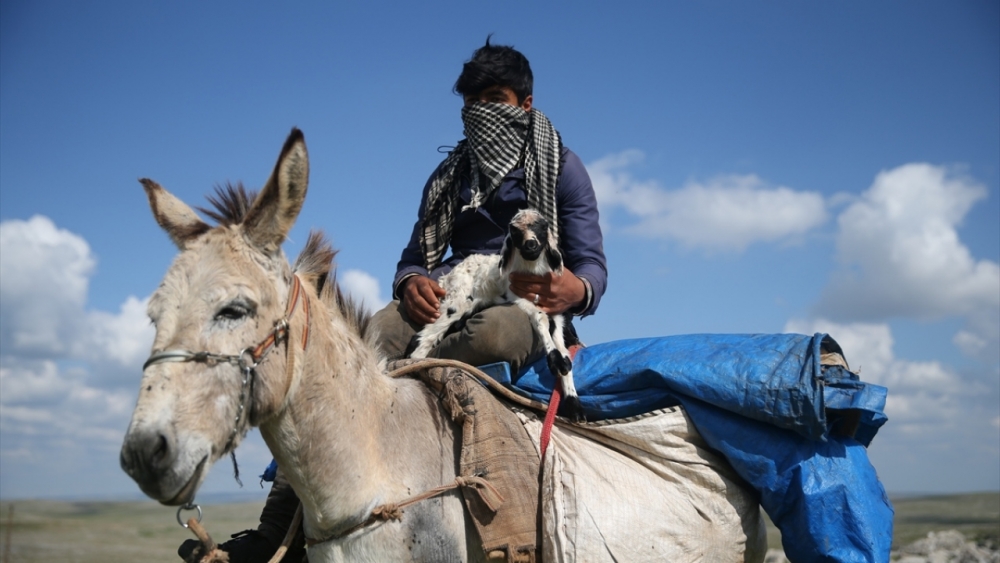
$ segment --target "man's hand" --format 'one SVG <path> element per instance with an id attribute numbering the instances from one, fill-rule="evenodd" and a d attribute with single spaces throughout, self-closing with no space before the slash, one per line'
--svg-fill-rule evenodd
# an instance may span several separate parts
<path id="1" fill-rule="evenodd" d="M 439 317 L 440 298 L 444 297 L 446 293 L 437 282 L 425 276 L 418 275 L 405 279 L 402 293 L 404 308 L 410 319 L 417 323 L 424 325 L 431 323 Z"/>
<path id="2" fill-rule="evenodd" d="M 565 268 L 561 276 L 550 272 L 543 275 L 537 275 L 521 273 L 510 273 L 511 291 L 520 297 L 533 302 L 539 309 L 548 314 L 560 314 L 581 305 L 586 296 L 586 288 L 583 281 Z"/>

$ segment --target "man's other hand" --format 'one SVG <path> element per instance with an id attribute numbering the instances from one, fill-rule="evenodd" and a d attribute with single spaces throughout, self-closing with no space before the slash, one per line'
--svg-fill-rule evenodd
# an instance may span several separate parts
<path id="1" fill-rule="evenodd" d="M 580 306 L 586 297 L 586 288 L 583 281 L 568 270 L 564 270 L 561 276 L 550 272 L 543 275 L 538 275 L 522 273 L 511 273 L 509 278 L 511 282 L 511 290 L 518 296 L 535 303 L 536 307 L 548 314 L 560 314 Z"/>

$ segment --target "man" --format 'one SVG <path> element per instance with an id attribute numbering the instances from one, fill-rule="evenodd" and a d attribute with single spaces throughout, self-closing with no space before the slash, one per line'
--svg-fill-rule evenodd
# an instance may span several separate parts
<path id="1" fill-rule="evenodd" d="M 372 322 L 379 332 L 382 351 L 391 359 L 402 358 L 413 335 L 440 315 L 439 306 L 444 292 L 436 281 L 470 253 L 499 254 L 511 218 L 519 210 L 530 206 L 542 212 L 556 228 L 566 267 L 562 276 L 511 274 L 512 292 L 535 303 L 546 313 L 570 312 L 581 317 L 595 312 L 606 287 L 607 273 L 595 194 L 589 177 L 579 157 L 562 146 L 560 137 L 546 117 L 533 106 L 533 76 L 527 59 L 512 47 L 491 45 L 488 40 L 465 65 L 454 89 L 464 100 L 462 115 L 466 136 L 435 170 L 425 186 L 413 232 L 399 262 L 393 285 L 394 301 L 375 314 Z M 508 360 L 513 374 L 542 355 L 543 348 L 527 316 L 515 306 L 503 305 L 485 310 L 467 320 L 462 330 L 446 337 L 430 355 L 460 360 L 475 366 Z M 279 473 L 260 518 L 261 526 L 221 545 L 233 563 L 267 562 L 277 548 L 291 522 L 299 501 Z M 284 560 L 298 562 L 303 556 L 301 532 Z M 196 543 L 191 539 L 178 550 L 182 557 L 190 553 Z M 443 258 L 450 245 L 451 256 Z"/>
<path id="2" fill-rule="evenodd" d="M 393 285 L 395 301 L 376 314 L 373 322 L 380 331 L 382 349 L 391 357 L 401 357 L 414 334 L 440 315 L 439 304 L 444 292 L 436 281 L 470 253 L 494 254 L 500 252 L 509 222 L 516 212 L 528 206 L 539 210 L 556 227 L 566 267 L 564 276 L 516 274 L 511 275 L 513 293 L 535 302 L 544 312 L 588 315 L 594 313 L 606 288 L 607 273 L 595 194 L 589 177 L 579 157 L 562 146 L 560 137 L 546 117 L 533 107 L 532 74 L 527 58 L 511 47 L 490 45 L 489 39 L 464 66 L 454 89 L 465 101 L 462 113 L 466 136 L 439 166 L 425 186 L 412 236 L 400 259 Z M 541 344 L 526 315 L 512 305 L 489 308 L 469 319 L 462 330 L 447 337 L 431 355 L 460 360 L 476 365 L 508 360 L 514 373 L 541 355 Z M 450 244 L 451 256 L 441 259 Z"/>

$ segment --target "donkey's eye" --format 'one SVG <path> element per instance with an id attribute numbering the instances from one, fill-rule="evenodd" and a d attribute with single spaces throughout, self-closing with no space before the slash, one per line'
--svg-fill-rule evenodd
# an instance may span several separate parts
<path id="1" fill-rule="evenodd" d="M 240 319 L 246 316 L 247 312 L 243 307 L 229 306 L 219 311 L 216 316 L 217 319 L 235 320 Z"/>
<path id="2" fill-rule="evenodd" d="M 216 313 L 215 320 L 222 321 L 234 321 L 244 319 L 252 313 L 252 309 L 247 305 L 240 303 L 230 303 L 225 306 Z"/>

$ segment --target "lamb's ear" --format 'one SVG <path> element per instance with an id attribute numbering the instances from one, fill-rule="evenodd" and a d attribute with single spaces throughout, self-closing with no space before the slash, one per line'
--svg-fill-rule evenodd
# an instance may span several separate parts
<path id="1" fill-rule="evenodd" d="M 550 269 L 554 272 L 561 274 L 563 263 L 562 256 L 558 249 L 548 246 L 545 250 L 545 256 Z"/>
<path id="2" fill-rule="evenodd" d="M 254 246 L 270 254 L 278 250 L 294 224 L 306 196 L 309 172 L 308 156 L 303 133 L 294 127 L 285 143 L 271 176 L 252 205 L 243 223 L 243 229 L 248 239 Z"/>
<path id="3" fill-rule="evenodd" d="M 509 233 L 504 240 L 501 252 L 501 258 L 499 264 L 499 269 L 503 273 L 510 263 L 512 258 L 514 246 Z"/>
<path id="4" fill-rule="evenodd" d="M 200 219 L 190 207 L 171 194 L 155 182 L 147 178 L 141 178 L 140 182 L 143 186 L 148 198 L 151 210 L 157 222 L 167 233 L 178 248 L 184 250 L 188 242 L 208 231 L 211 227 Z"/>

